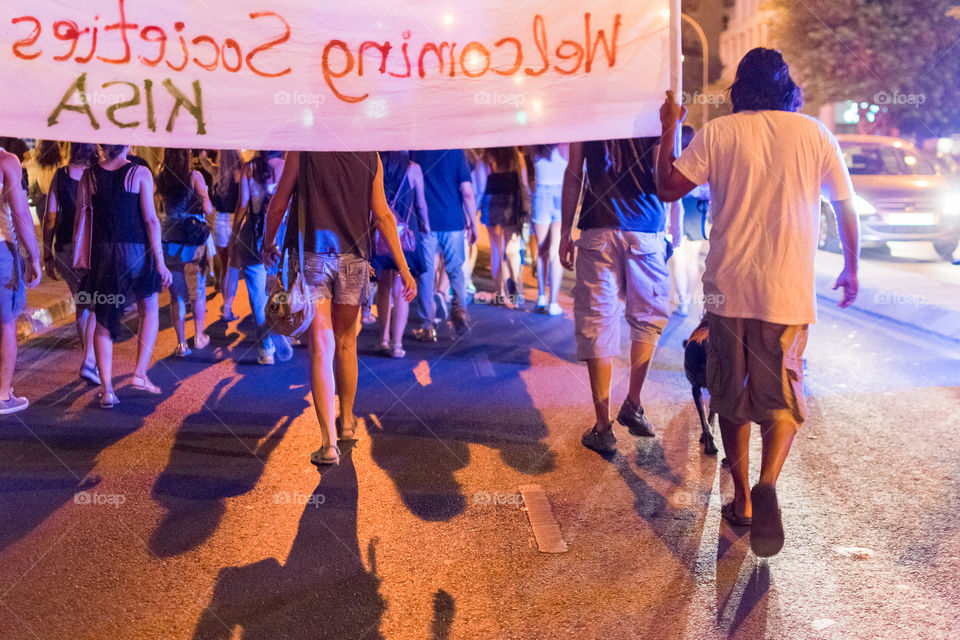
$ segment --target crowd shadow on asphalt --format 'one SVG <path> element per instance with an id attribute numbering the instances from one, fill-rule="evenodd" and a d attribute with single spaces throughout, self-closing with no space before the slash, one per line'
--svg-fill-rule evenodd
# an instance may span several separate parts
<path id="1" fill-rule="evenodd" d="M 381 579 L 377 576 L 376 539 L 370 540 L 364 557 L 360 552 L 357 528 L 358 489 L 356 470 L 351 456 L 346 456 L 339 467 L 323 476 L 301 517 L 297 533 L 285 562 L 270 558 L 248 565 L 227 567 L 219 572 L 211 601 L 200 616 L 193 635 L 194 640 L 225 640 L 238 637 L 247 640 L 272 640 L 276 638 L 312 640 L 323 638 L 381 640 L 380 625 L 387 603 L 380 593 Z M 434 607 L 452 615 L 453 599 L 437 594 Z M 449 629 L 449 622 L 444 619 L 434 625 L 438 630 Z"/>
<path id="2" fill-rule="evenodd" d="M 409 512 L 426 521 L 448 521 L 464 512 L 468 501 L 454 474 L 470 464 L 470 444 L 481 445 L 497 450 L 503 463 L 513 470 L 534 477 L 554 470 L 556 454 L 547 444 L 548 429 L 543 416 L 536 407 L 521 375 L 531 367 L 532 347 L 505 342 L 502 322 L 514 325 L 507 331 L 516 330 L 524 314 L 493 308 L 472 309 L 474 327 L 459 339 L 449 335 L 435 346 L 407 342 L 408 358 L 398 361 L 372 356 L 376 342 L 375 330 L 369 330 L 360 336 L 361 364 L 357 406 L 364 414 L 371 443 L 371 459 L 388 474 Z M 557 336 L 570 334 L 569 321 L 542 317 L 544 331 Z M 428 368 L 430 383 L 425 386 L 415 370 Z"/>
<path id="3" fill-rule="evenodd" d="M 231 335 L 220 333 L 216 324 L 211 329 L 215 361 L 226 359 L 234 361 L 234 375 L 220 380 L 211 391 L 200 410 L 185 417 L 177 432 L 166 467 L 156 479 L 151 493 L 153 498 L 165 511 L 149 541 L 150 550 L 159 557 L 175 556 L 197 548 L 216 532 L 226 508 L 225 500 L 253 491 L 259 481 L 268 460 L 296 418 L 311 407 L 306 397 L 310 390 L 304 384 L 292 384 L 289 380 L 303 377 L 289 375 L 301 366 L 295 360 L 267 369 L 256 364 L 256 349 L 250 336 L 232 346 L 226 346 Z M 193 361 L 193 370 L 207 366 L 203 361 Z"/>
<path id="4" fill-rule="evenodd" d="M 92 473 L 102 452 L 140 429 L 155 409 L 159 399 L 125 391 L 121 386 L 128 376 L 117 376 L 118 392 L 122 403 L 109 412 L 97 407 L 97 388 L 79 379 L 32 400 L 27 411 L 4 417 L 0 422 L 0 552 L 27 535 L 67 503 L 85 504 L 83 492 L 93 491 L 102 479 Z M 75 341 L 59 335 L 33 341 L 31 345 L 45 351 L 62 350 L 79 364 L 80 358 Z M 21 370 L 18 375 L 37 375 L 37 372 Z"/>

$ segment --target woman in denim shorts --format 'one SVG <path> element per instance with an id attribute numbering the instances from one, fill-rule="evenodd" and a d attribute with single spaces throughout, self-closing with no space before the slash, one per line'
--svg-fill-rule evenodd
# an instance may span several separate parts
<path id="1" fill-rule="evenodd" d="M 287 155 L 279 184 L 268 210 L 263 253 L 269 267 L 278 264 L 282 255 L 276 243 L 279 228 L 289 205 L 290 215 L 283 246 L 295 252 L 300 246 L 299 228 L 306 229 L 302 238 L 304 273 L 315 307 L 315 316 L 308 333 L 310 337 L 311 386 L 321 432 L 322 445 L 310 458 L 315 465 L 338 464 L 340 460 L 339 440 L 354 440 L 358 421 L 353 412 L 358 374 L 356 342 L 363 290 L 370 280 L 370 245 L 374 228 L 378 229 L 390 245 L 403 284 L 404 296 L 409 303 L 416 295 L 416 284 L 403 253 L 397 231 L 397 223 L 384 194 L 383 168 L 377 153 L 291 152 Z M 341 415 L 335 420 L 335 396 L 339 396 Z M 300 256 L 291 256 L 290 265 L 300 265 Z"/>

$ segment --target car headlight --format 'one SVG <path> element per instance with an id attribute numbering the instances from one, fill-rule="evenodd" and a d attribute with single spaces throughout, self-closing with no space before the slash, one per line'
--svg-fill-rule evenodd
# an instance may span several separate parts
<path id="1" fill-rule="evenodd" d="M 863 216 L 875 215 L 877 212 L 876 208 L 869 202 L 860 195 L 855 195 L 853 201 L 855 210 L 858 215 Z"/>
<path id="2" fill-rule="evenodd" d="M 949 193 L 943 198 L 942 205 L 943 213 L 946 215 L 955 216 L 960 215 L 960 193 Z"/>

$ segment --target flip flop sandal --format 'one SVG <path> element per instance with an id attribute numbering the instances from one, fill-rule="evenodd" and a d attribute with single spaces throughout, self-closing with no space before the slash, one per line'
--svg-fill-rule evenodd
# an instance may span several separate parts
<path id="1" fill-rule="evenodd" d="M 311 455 L 311 463 L 317 466 L 339 465 L 341 457 L 341 453 L 339 447 L 336 445 L 332 445 L 328 446 L 323 446 Z"/>
<path id="2" fill-rule="evenodd" d="M 159 387 L 147 379 L 139 377 L 133 377 L 131 384 L 131 388 L 153 395 L 159 395 L 163 392 Z"/>
<path id="3" fill-rule="evenodd" d="M 758 557 L 770 557 L 775 555 L 783 548 L 785 536 L 775 488 L 768 484 L 759 484 L 752 488 L 751 495 L 753 514 L 753 521 L 751 527 L 751 548 Z"/>
<path id="4" fill-rule="evenodd" d="M 724 505 L 721 510 L 722 517 L 731 525 L 735 527 L 750 527 L 752 523 L 752 518 L 746 516 L 736 515 L 734 504 L 732 501 Z"/>

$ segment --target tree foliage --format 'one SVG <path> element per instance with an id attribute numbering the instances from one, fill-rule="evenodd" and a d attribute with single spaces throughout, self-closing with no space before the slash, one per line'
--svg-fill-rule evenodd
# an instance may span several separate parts
<path id="1" fill-rule="evenodd" d="M 809 103 L 818 104 L 844 100 L 872 103 L 884 107 L 891 123 L 906 132 L 928 137 L 960 132 L 960 13 L 956 6 L 959 0 L 773 0 L 769 4 L 779 12 L 774 35 L 796 77 L 804 86 Z"/>

